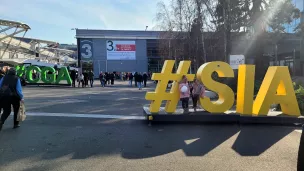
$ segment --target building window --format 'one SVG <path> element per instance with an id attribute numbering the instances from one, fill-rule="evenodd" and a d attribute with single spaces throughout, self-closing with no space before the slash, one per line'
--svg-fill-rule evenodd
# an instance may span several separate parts
<path id="1" fill-rule="evenodd" d="M 158 40 L 154 39 L 150 40 L 147 40 L 147 54 L 148 58 L 151 57 L 158 57 L 160 56 L 159 51 L 159 47 Z"/>

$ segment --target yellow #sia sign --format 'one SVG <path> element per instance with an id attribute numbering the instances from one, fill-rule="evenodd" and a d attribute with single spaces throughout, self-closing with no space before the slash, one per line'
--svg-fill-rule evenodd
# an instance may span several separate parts
<path id="1" fill-rule="evenodd" d="M 293 86 L 288 67 L 282 66 L 273 66 L 269 67 L 255 100 L 254 101 L 254 89 L 255 65 L 240 65 L 238 71 L 237 100 L 237 106 L 236 111 L 241 114 L 252 115 L 267 115 L 271 104 L 280 104 L 284 114 L 295 116 L 300 116 L 300 112 L 294 91 Z M 176 73 L 172 73 L 175 61 L 173 60 L 166 60 L 162 69 L 161 73 L 154 73 L 151 80 L 159 80 L 155 92 L 148 92 L 145 98 L 152 101 L 150 107 L 150 112 L 155 113 L 159 112 L 162 101 L 166 101 L 165 112 L 170 113 L 175 112 L 179 99 L 178 81 L 183 77 L 181 76 L 186 75 L 189 81 L 193 81 L 195 76 L 192 74 L 187 74 L 190 67 L 191 61 L 184 61 L 180 62 L 178 69 Z M 217 82 L 212 79 L 212 73 L 217 72 L 219 77 L 234 77 L 234 73 L 230 65 L 224 62 L 217 61 L 203 64 L 198 70 L 196 75 L 198 80 L 199 80 L 210 90 L 215 92 L 219 95 L 219 99 L 215 102 L 211 101 L 208 97 L 200 98 L 200 105 L 206 110 L 212 113 L 222 113 L 228 110 L 233 106 L 235 99 L 234 93 L 230 87 L 224 84 Z M 174 81 L 170 92 L 166 92 L 167 85 L 169 80 Z"/>

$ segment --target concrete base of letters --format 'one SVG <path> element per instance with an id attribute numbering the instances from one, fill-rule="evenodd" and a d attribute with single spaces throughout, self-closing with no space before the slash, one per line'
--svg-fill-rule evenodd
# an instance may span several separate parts
<path id="1" fill-rule="evenodd" d="M 156 122 L 179 123 L 196 123 L 219 124 L 270 124 L 274 125 L 297 126 L 302 126 L 304 123 L 304 116 L 296 117 L 288 116 L 283 114 L 279 112 L 274 112 L 270 111 L 268 116 L 247 116 L 241 115 L 232 110 L 224 113 L 220 113 L 216 114 L 207 112 L 202 109 L 200 109 L 196 112 L 190 109 L 190 114 L 183 114 L 183 109 L 180 108 L 176 110 L 176 112 L 172 114 L 169 114 L 164 111 L 164 107 L 161 107 L 159 113 L 153 114 L 149 112 L 149 105 L 143 106 L 143 112 L 145 116 L 147 121 L 152 122 Z"/>

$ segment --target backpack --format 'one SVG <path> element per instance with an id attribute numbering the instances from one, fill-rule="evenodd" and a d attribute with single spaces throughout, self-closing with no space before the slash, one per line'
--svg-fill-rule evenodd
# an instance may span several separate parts
<path id="1" fill-rule="evenodd" d="M 0 100 L 4 99 L 5 100 L 6 100 L 14 96 L 20 98 L 17 94 L 15 89 L 13 87 L 15 86 L 18 79 L 18 77 L 14 77 L 14 78 L 7 76 L 5 76 L 1 79 L 3 79 L 2 84 L 2 86 L 0 88 Z M 15 82 L 15 84 L 11 85 L 10 84 L 12 83 Z"/>
<path id="2" fill-rule="evenodd" d="M 13 96 L 13 93 L 11 89 L 8 85 L 2 85 L 2 87 L 0 89 L 0 99 L 9 98 Z"/>

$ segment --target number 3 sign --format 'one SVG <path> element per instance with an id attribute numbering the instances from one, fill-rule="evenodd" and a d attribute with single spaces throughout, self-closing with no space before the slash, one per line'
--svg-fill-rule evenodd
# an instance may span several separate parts
<path id="1" fill-rule="evenodd" d="M 92 58 L 93 54 L 93 44 L 92 40 L 81 40 L 80 43 L 80 47 L 81 59 L 83 60 L 87 60 Z"/>

